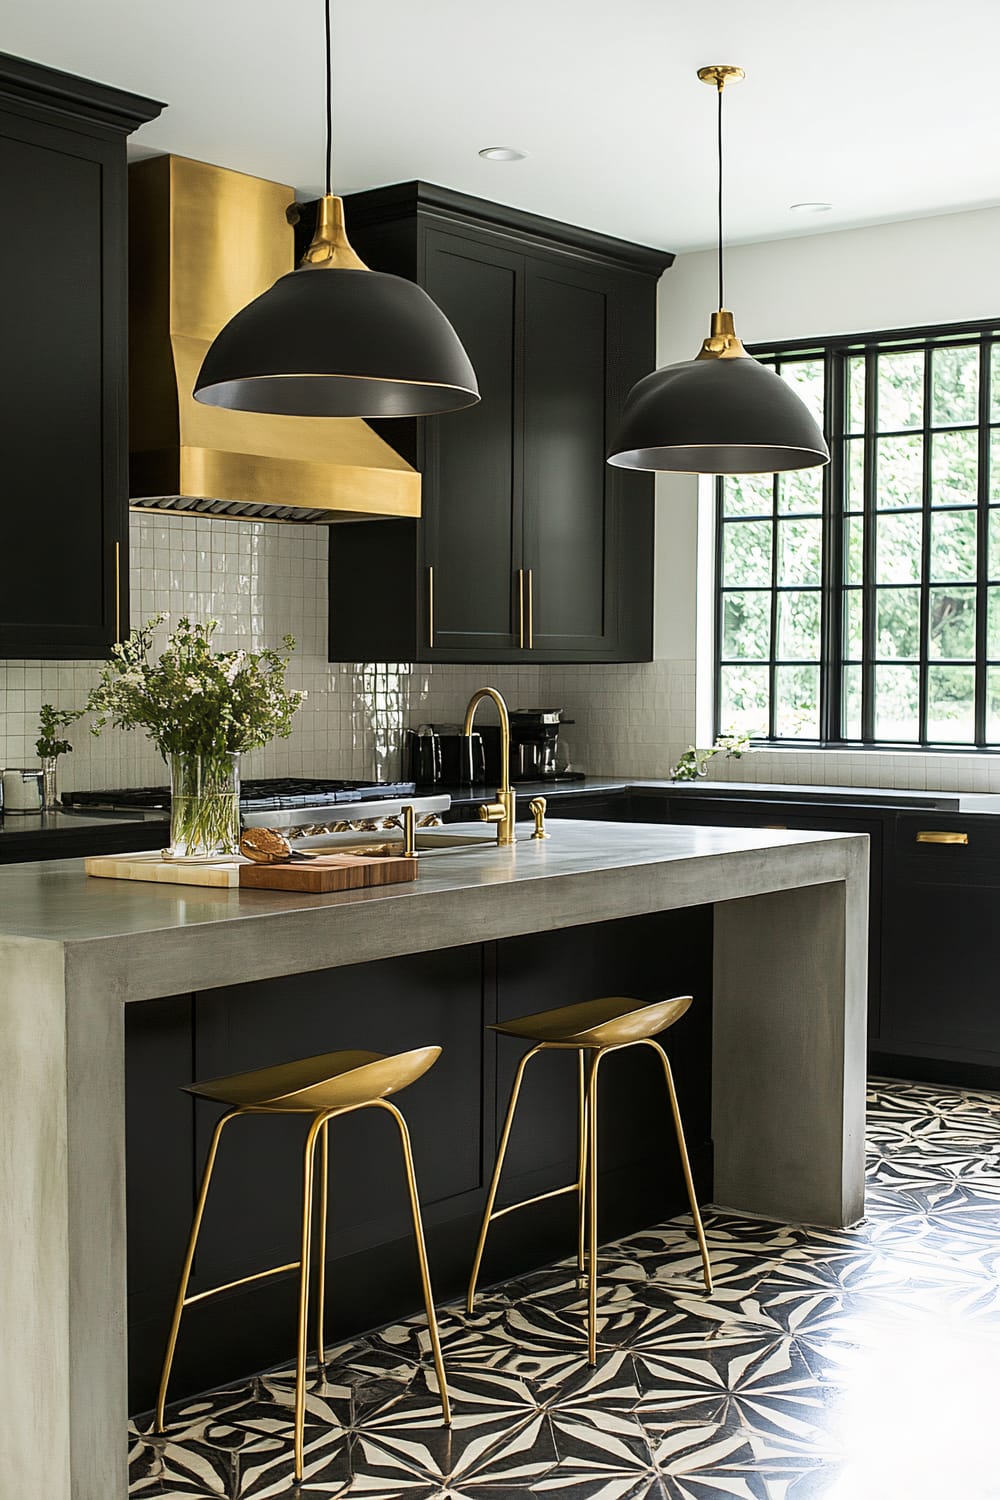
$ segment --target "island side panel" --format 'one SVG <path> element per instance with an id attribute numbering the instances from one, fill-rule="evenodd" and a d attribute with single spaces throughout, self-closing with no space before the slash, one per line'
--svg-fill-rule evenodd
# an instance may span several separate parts
<path id="1" fill-rule="evenodd" d="M 122 1437 L 127 1414 L 127 1374 L 124 1021 L 126 993 L 105 979 L 79 978 L 73 953 L 66 954 L 67 1135 L 69 1228 L 71 1253 L 69 1336 L 71 1367 L 72 1500 L 117 1499 L 127 1486 L 127 1446 Z"/>
<path id="2" fill-rule="evenodd" d="M 4 1433 L 0 1488 L 6 1497 L 44 1493 L 56 1500 L 84 1499 L 84 1490 L 71 1488 L 71 1428 L 77 1392 L 70 1380 L 76 1352 L 70 1346 L 71 1269 L 67 1174 L 65 994 L 62 949 L 53 944 L 27 943 L 12 939 L 0 942 L 0 1024 L 4 1061 L 0 1106 L 0 1201 L 4 1223 L 0 1253 L 0 1401 Z M 102 1486 L 90 1494 L 121 1495 L 118 1453 L 110 1455 Z"/>
<path id="3" fill-rule="evenodd" d="M 715 1148 L 715 1201 L 721 1206 L 754 1215 L 841 1228 L 857 1221 L 864 1213 L 864 1128 L 867 860 L 847 880 L 722 903 L 715 908 L 715 1020 L 713 1046 L 713 1133 Z"/>

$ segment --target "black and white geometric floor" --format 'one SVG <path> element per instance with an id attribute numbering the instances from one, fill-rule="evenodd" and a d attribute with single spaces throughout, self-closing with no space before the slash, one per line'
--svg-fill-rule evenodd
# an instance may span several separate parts
<path id="1" fill-rule="evenodd" d="M 877 1081 L 869 1093 L 867 1215 L 861 1226 L 830 1232 L 710 1213 L 705 1219 L 717 1287 L 709 1300 L 699 1290 L 700 1262 L 689 1218 L 682 1217 L 604 1249 L 600 1268 L 601 1347 L 596 1370 L 581 1355 L 581 1298 L 571 1265 L 557 1266 L 483 1295 L 472 1318 L 451 1304 L 443 1310 L 441 1328 L 453 1408 L 453 1428 L 442 1429 L 423 1320 L 398 1325 L 336 1350 L 324 1383 L 309 1392 L 305 1500 L 493 1500 L 534 1496 L 571 1500 L 1000 1500 L 1000 1094 Z M 131 1500 L 257 1500 L 290 1494 L 292 1375 L 280 1370 L 175 1409 L 167 1439 L 130 1431 Z"/>

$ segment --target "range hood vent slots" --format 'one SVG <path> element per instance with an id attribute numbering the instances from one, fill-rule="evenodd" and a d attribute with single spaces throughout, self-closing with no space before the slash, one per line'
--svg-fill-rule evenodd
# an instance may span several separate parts
<path id="1" fill-rule="evenodd" d="M 141 511 L 194 513 L 205 517 L 313 524 L 420 515 L 420 475 L 361 419 L 292 417 L 231 411 L 196 403 L 191 393 L 204 353 L 220 328 L 239 310 L 294 266 L 294 232 L 285 215 L 295 197 L 292 188 L 179 157 L 161 156 L 133 164 L 129 170 L 130 508 Z"/>

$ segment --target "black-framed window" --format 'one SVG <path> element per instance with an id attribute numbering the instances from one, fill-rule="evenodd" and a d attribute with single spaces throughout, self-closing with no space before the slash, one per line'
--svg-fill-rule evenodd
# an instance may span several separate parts
<path id="1" fill-rule="evenodd" d="M 999 322 L 892 332 L 753 351 L 793 385 L 822 420 L 832 452 L 830 466 L 773 476 L 727 478 L 718 480 L 717 555 L 716 720 L 719 732 L 736 729 L 774 742 L 1000 749 L 1000 326 Z"/>

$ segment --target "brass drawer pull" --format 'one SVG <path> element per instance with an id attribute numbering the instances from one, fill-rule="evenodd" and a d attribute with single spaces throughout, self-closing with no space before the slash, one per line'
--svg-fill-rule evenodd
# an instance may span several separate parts
<path id="1" fill-rule="evenodd" d="M 917 831 L 915 840 L 917 843 L 932 844 L 957 845 L 967 846 L 969 842 L 969 835 L 964 832 L 933 830 Z"/>
<path id="2" fill-rule="evenodd" d="M 428 578 L 428 645 L 430 649 L 434 648 L 435 625 L 434 620 L 434 567 L 429 565 L 427 570 Z"/>
<path id="3" fill-rule="evenodd" d="M 524 650 L 525 644 L 524 611 L 524 580 L 525 574 L 523 569 L 518 569 L 519 624 L 519 648 Z"/>
<path id="4" fill-rule="evenodd" d="M 533 570 L 529 569 L 527 574 L 528 580 L 528 648 L 533 649 Z"/>
<path id="5" fill-rule="evenodd" d="M 117 540 L 114 545 L 114 636 L 116 644 L 121 642 L 121 544 Z"/>

